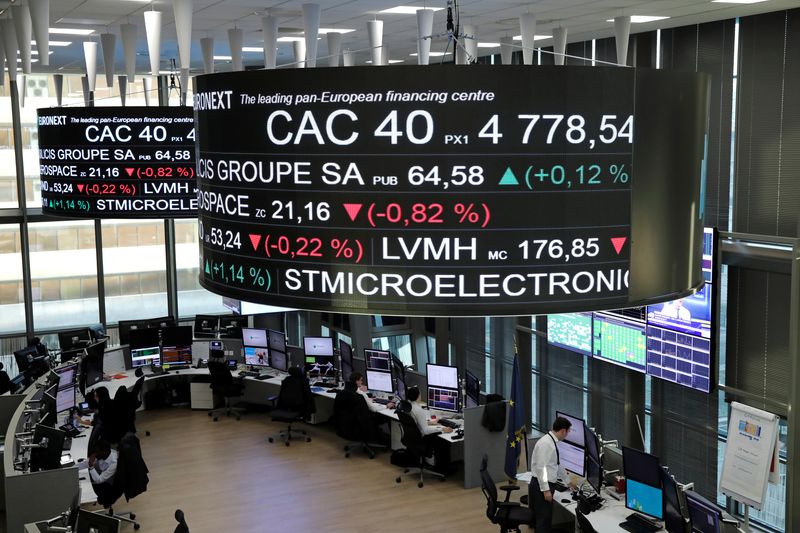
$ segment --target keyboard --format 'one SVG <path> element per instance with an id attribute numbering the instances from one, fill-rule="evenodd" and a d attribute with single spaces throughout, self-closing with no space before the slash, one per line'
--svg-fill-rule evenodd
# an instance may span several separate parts
<path id="1" fill-rule="evenodd" d="M 258 380 L 263 380 L 270 379 L 272 376 L 269 374 L 261 374 L 254 377 Z"/>
<path id="2" fill-rule="evenodd" d="M 561 482 L 560 481 L 556 481 L 556 482 L 550 484 L 554 486 L 555 490 L 559 492 L 563 492 L 568 490 L 568 487 Z"/>
<path id="3" fill-rule="evenodd" d="M 442 418 L 438 420 L 438 424 L 452 429 L 456 429 L 460 428 L 460 424 L 450 419 L 446 418 Z"/>
<path id="4" fill-rule="evenodd" d="M 632 514 L 627 517 L 626 521 L 619 524 L 619 526 L 626 531 L 633 533 L 654 533 L 660 530 L 660 527 L 652 523 L 648 520 L 636 514 Z"/>
<path id="5" fill-rule="evenodd" d="M 260 372 L 242 370 L 244 371 L 239 371 L 239 376 L 252 377 L 258 378 L 260 374 L 258 373 Z"/>
<path id="6" fill-rule="evenodd" d="M 331 383 L 322 381 L 318 381 L 314 383 L 313 382 L 312 386 L 331 389 L 332 388 L 336 388 L 338 384 L 334 383 Z"/>
<path id="7" fill-rule="evenodd" d="M 387 405 L 391 400 L 383 398 L 373 398 L 373 402 L 383 405 Z"/>

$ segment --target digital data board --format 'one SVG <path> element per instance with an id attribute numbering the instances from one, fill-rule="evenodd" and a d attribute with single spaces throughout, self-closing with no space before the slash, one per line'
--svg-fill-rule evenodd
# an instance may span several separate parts
<path id="1" fill-rule="evenodd" d="M 192 108 L 183 107 L 92 107 L 88 108 L 66 107 L 38 109 L 39 170 L 41 179 L 42 209 L 44 213 L 79 218 L 167 218 L 196 217 L 198 208 L 194 145 L 195 135 Z"/>
<path id="2" fill-rule="evenodd" d="M 702 282 L 699 262 L 690 261 L 687 247 L 665 245 L 655 254 L 644 245 L 638 253 L 632 241 L 638 230 L 657 239 L 666 231 L 682 235 L 663 242 L 693 243 L 695 225 L 664 222 L 646 203 L 654 202 L 653 185 L 669 178 L 671 193 L 657 197 L 668 213 L 697 211 L 704 131 L 698 127 L 697 113 L 705 113 L 705 79 L 603 67 L 501 68 L 475 65 L 465 69 L 447 65 L 436 69 L 412 67 L 332 69 L 321 71 L 307 70 L 253 71 L 199 76 L 193 102 L 197 132 L 198 206 L 201 284 L 212 292 L 242 300 L 321 311 L 450 316 L 517 314 L 619 308 L 674 293 L 684 295 Z M 664 143 L 662 126 L 647 124 L 650 114 L 635 111 L 670 102 L 676 86 L 682 91 L 670 113 L 670 127 L 682 133 Z M 669 275 L 645 274 L 646 263 L 663 255 L 675 264 Z M 680 150 L 680 158 L 660 157 L 663 150 Z M 695 280 L 688 286 L 674 288 L 673 279 Z M 639 287 L 631 280 L 648 279 Z"/>
<path id="3" fill-rule="evenodd" d="M 601 359 L 640 372 L 646 372 L 646 325 L 642 322 L 609 313 L 594 313 L 593 336 L 593 357 Z"/>
<path id="4" fill-rule="evenodd" d="M 586 355 L 591 355 L 592 351 L 592 313 L 569 313 L 567 314 L 547 315 L 547 343 Z"/>

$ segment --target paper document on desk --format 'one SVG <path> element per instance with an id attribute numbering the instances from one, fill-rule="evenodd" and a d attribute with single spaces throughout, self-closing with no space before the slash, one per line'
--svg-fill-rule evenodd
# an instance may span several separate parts
<path id="1" fill-rule="evenodd" d="M 528 483 L 532 480 L 533 476 L 532 472 L 528 471 L 530 472 L 527 472 L 521 473 L 517 475 L 517 480 Z"/>
<path id="2" fill-rule="evenodd" d="M 88 469 L 88 461 L 85 460 L 77 463 L 78 469 L 79 470 Z"/>

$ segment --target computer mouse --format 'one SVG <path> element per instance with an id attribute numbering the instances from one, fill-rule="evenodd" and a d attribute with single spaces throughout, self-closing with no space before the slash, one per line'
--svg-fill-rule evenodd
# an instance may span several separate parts
<path id="1" fill-rule="evenodd" d="M 561 499 L 561 503 L 568 504 L 572 502 L 570 501 L 572 500 L 564 498 L 566 499 Z"/>

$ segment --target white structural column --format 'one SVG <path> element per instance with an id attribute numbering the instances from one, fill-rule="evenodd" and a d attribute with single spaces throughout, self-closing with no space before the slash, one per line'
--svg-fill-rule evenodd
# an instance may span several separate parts
<path id="1" fill-rule="evenodd" d="M 104 63 L 104 68 L 107 87 L 113 87 L 113 83 L 115 71 L 116 35 L 109 33 L 105 33 L 100 36 Z"/>
<path id="2" fill-rule="evenodd" d="M 228 30 L 228 36 L 230 49 L 232 60 L 232 71 L 243 71 L 243 54 L 242 50 L 243 44 L 243 30 L 239 28 L 232 28 Z"/>
<path id="3" fill-rule="evenodd" d="M 345 49 L 342 54 L 343 64 L 344 67 L 351 67 L 355 65 L 355 59 L 353 50 Z"/>
<path id="4" fill-rule="evenodd" d="M 150 106 L 150 101 L 152 89 L 152 84 L 153 78 L 148 76 L 144 76 L 142 81 L 144 90 L 145 104 L 146 106 Z"/>
<path id="5" fill-rule="evenodd" d="M 18 46 L 13 21 L 10 19 L 3 19 L 0 22 L 0 29 L 1 31 L 9 78 L 11 80 L 15 79 L 17 70 L 17 54 Z"/>
<path id="6" fill-rule="evenodd" d="M 338 67 L 340 62 L 342 37 L 342 34 L 337 32 L 330 32 L 325 36 L 327 37 L 328 51 L 328 63 L 329 67 Z"/>
<path id="7" fill-rule="evenodd" d="M 620 16 L 614 18 L 615 35 L 617 58 L 617 63 L 620 65 L 627 65 L 628 44 L 629 40 L 631 19 L 630 16 Z"/>
<path id="8" fill-rule="evenodd" d="M 11 11 L 18 43 L 21 66 L 24 74 L 31 74 L 31 54 L 32 24 L 30 12 L 28 5 L 11 5 Z"/>
<path id="9" fill-rule="evenodd" d="M 157 76 L 160 69 L 160 57 L 161 29 L 162 13 L 159 11 L 144 11 L 145 27 L 146 31 L 148 46 L 150 65 L 150 72 L 152 76 Z"/>
<path id="10" fill-rule="evenodd" d="M 50 7 L 50 0 L 29 0 L 29 6 L 33 29 L 33 35 L 37 45 L 39 64 L 43 66 L 49 66 L 49 29 Z"/>
<path id="11" fill-rule="evenodd" d="M 554 52 L 554 57 L 555 65 L 563 66 L 565 63 L 565 58 L 567 39 L 567 28 L 559 27 L 553 30 Z"/>
<path id="12" fill-rule="evenodd" d="M 382 64 L 381 54 L 383 42 L 383 20 L 369 20 L 367 24 L 369 44 L 371 51 L 372 66 L 378 66 Z"/>
<path id="13" fill-rule="evenodd" d="M 53 74 L 53 79 L 55 90 L 55 94 L 57 102 L 57 106 L 60 107 L 62 106 L 63 98 L 63 80 L 64 82 L 63 74 Z"/>
<path id="14" fill-rule="evenodd" d="M 180 70 L 181 80 L 185 79 L 188 80 L 191 56 L 191 40 L 193 9 L 193 0 L 173 0 L 173 6 L 180 64 Z M 182 91 L 186 91 L 186 86 L 182 84 Z"/>
<path id="15" fill-rule="evenodd" d="M 97 60 L 97 55 L 98 43 L 93 41 L 85 41 L 83 44 L 86 69 L 86 75 L 89 93 L 95 91 L 96 82 Z"/>
<path id="16" fill-rule="evenodd" d="M 215 69 L 213 55 L 214 57 L 214 39 L 211 37 L 200 38 L 200 42 L 204 65 L 204 74 L 213 74 Z"/>
<path id="17" fill-rule="evenodd" d="M 416 11 L 417 17 L 418 30 L 417 51 L 417 59 L 418 65 L 428 65 L 430 54 L 434 12 L 432 9 L 421 9 Z"/>
<path id="18" fill-rule="evenodd" d="M 133 24 L 121 24 L 120 28 L 123 47 L 123 53 L 126 77 L 132 84 L 135 78 L 136 66 L 136 53 L 137 25 Z"/>
<path id="19" fill-rule="evenodd" d="M 505 36 L 500 38 L 501 48 L 501 63 L 504 65 L 510 65 L 512 61 L 513 45 L 513 40 L 510 36 Z"/>
<path id="20" fill-rule="evenodd" d="M 319 4 L 311 3 L 302 4 L 304 33 L 305 40 L 306 66 L 310 68 L 316 67 L 318 44 L 318 38 L 320 23 L 320 16 L 321 10 Z"/>
<path id="21" fill-rule="evenodd" d="M 526 65 L 533 65 L 533 60 L 534 46 L 536 26 L 536 19 L 534 15 L 530 13 L 525 13 L 519 16 L 522 43 L 523 63 Z"/>
<path id="22" fill-rule="evenodd" d="M 5 76 L 3 70 L 3 65 L 5 61 L 5 45 L 4 38 L 0 38 L 0 86 L 4 86 L 5 82 Z M 0 32 L 4 31 L 3 30 L 2 23 L 0 20 Z M 9 76 L 11 76 L 14 71 L 9 70 Z"/>
<path id="23" fill-rule="evenodd" d="M 306 58 L 305 40 L 299 39 L 292 42 L 293 48 L 295 68 L 305 68 L 305 56 Z"/>
<path id="24" fill-rule="evenodd" d="M 81 76 L 82 90 L 84 99 L 84 103 L 85 107 L 89 107 L 90 103 L 90 92 L 91 90 L 89 86 L 89 82 L 87 76 Z"/>
<path id="25" fill-rule="evenodd" d="M 127 75 L 118 75 L 118 81 L 119 93 L 122 106 L 126 106 L 127 86 Z"/>
<path id="26" fill-rule="evenodd" d="M 478 28 L 473 25 L 463 25 L 463 31 L 464 35 L 463 42 L 467 57 L 467 62 L 470 63 L 476 61 L 478 54 Z"/>
<path id="27" fill-rule="evenodd" d="M 277 53 L 278 22 L 278 18 L 270 15 L 268 15 L 261 18 L 262 26 L 262 30 L 264 41 L 264 67 L 267 69 L 276 69 Z"/>

